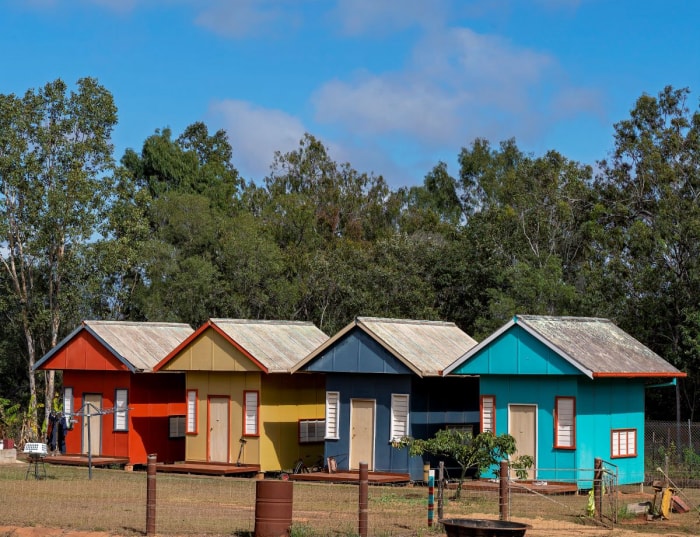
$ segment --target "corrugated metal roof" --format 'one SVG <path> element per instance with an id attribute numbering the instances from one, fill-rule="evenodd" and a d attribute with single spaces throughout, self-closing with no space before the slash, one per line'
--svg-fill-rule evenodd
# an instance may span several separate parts
<path id="1" fill-rule="evenodd" d="M 267 320 L 212 319 L 210 321 L 229 337 L 244 349 L 271 372 L 288 372 L 297 362 L 328 340 L 328 336 L 310 322 Z"/>
<path id="2" fill-rule="evenodd" d="M 592 372 L 594 376 L 623 376 L 627 374 L 631 376 L 661 374 L 684 374 L 650 349 L 622 330 L 609 320 L 597 318 L 518 315 L 515 322 L 526 328 L 542 341 L 547 342 L 582 367 Z"/>
<path id="3" fill-rule="evenodd" d="M 138 322 L 85 320 L 83 324 L 93 335 L 104 343 L 121 359 L 131 364 L 133 369 L 146 372 L 151 372 L 154 366 L 191 334 L 193 330 L 188 324 L 180 323 Z"/>
<path id="4" fill-rule="evenodd" d="M 292 369 L 296 371 L 314 359 L 355 327 L 362 329 L 394 356 L 419 376 L 438 376 L 441 370 L 478 343 L 453 323 L 438 321 L 411 320 L 365 317 L 358 317 L 320 347 L 305 358 Z"/>

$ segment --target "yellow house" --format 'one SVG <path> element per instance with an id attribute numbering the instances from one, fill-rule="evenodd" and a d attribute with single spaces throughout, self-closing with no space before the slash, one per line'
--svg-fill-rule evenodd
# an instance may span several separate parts
<path id="1" fill-rule="evenodd" d="M 155 371 L 184 371 L 186 375 L 186 462 L 228 463 L 259 466 L 262 472 L 291 469 L 300 458 L 307 464 L 322 458 L 325 429 L 325 381 L 323 375 L 291 375 L 289 369 L 327 340 L 328 336 L 311 323 L 304 322 L 222 319 L 210 319 L 183 342 L 155 367 Z"/>

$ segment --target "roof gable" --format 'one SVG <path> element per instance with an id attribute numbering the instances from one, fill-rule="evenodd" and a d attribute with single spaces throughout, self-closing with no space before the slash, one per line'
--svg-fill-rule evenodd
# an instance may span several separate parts
<path id="1" fill-rule="evenodd" d="M 548 374 L 565 374 L 562 365 L 562 360 L 580 373 L 592 378 L 599 377 L 684 377 L 683 373 L 606 319 L 591 318 L 519 315 L 445 369 L 445 375 L 454 372 L 476 374 L 487 374 L 500 368 L 503 374 L 518 374 L 519 369 L 528 369 L 527 364 L 517 358 L 531 356 L 533 370 L 545 368 L 545 363 L 535 364 L 534 354 L 516 354 L 529 346 L 537 351 L 538 361 L 547 362 L 546 368 L 554 368 Z M 519 341 L 519 346 L 513 347 L 514 356 L 506 353 L 508 335 L 514 335 Z M 504 361 L 503 365 L 495 365 L 491 362 L 497 358 Z M 485 356 L 491 356 L 492 360 L 486 360 Z M 539 344 L 536 348 L 533 341 Z"/>
<path id="2" fill-rule="evenodd" d="M 287 372 L 299 360 L 328 339 L 327 335 L 310 322 L 222 319 L 210 319 L 158 364 L 155 370 L 192 370 L 262 371 L 266 373 Z M 210 341 L 212 352 L 210 358 L 197 357 L 196 345 L 202 343 L 205 332 Z M 218 360 L 216 348 L 220 350 Z M 189 353 L 189 358 L 184 357 Z"/>
<path id="3" fill-rule="evenodd" d="M 83 333 L 89 334 L 95 348 L 102 347 L 101 356 L 108 361 L 115 360 L 130 372 L 151 372 L 158 362 L 192 332 L 192 328 L 187 324 L 179 323 L 169 323 L 86 320 L 35 364 L 34 369 L 48 369 L 56 366 L 60 360 L 54 358 L 60 355 L 71 345 L 78 345 L 85 340 Z M 86 363 L 86 368 L 100 370 L 105 368 L 97 362 Z"/>
<path id="4" fill-rule="evenodd" d="M 365 332 L 355 327 L 318 355 L 316 359 L 304 369 L 309 372 L 342 373 L 410 374 L 413 372 L 408 367 L 390 353 L 369 335 Z"/>
<path id="5" fill-rule="evenodd" d="M 362 340 L 366 349 L 374 349 L 375 355 L 371 362 L 367 356 L 361 361 L 342 358 L 343 370 L 357 372 L 375 372 L 379 370 L 394 371 L 410 371 L 419 376 L 437 376 L 443 368 L 477 343 L 453 323 L 434 321 L 404 320 L 364 317 L 358 317 L 344 328 L 292 368 L 292 372 L 300 370 L 315 371 L 319 368 L 340 367 L 339 354 L 335 349 L 330 355 L 327 351 L 333 347 L 350 344 L 343 341 L 349 332 L 356 331 L 365 333 L 377 346 L 370 347 L 366 338 Z M 367 371 L 356 368 L 371 364 L 371 369 Z M 374 360 L 382 360 L 386 362 L 385 366 L 381 366 Z M 334 364 L 329 363 L 334 353 L 337 355 Z M 317 366 L 312 364 L 320 359 L 324 364 Z M 403 367 L 398 367 L 396 362 L 400 363 Z M 382 352 L 377 352 L 380 347 Z"/>

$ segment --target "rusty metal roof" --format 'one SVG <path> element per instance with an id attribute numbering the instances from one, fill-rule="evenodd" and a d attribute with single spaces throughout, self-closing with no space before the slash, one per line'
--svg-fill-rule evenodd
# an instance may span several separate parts
<path id="1" fill-rule="evenodd" d="M 364 331 L 416 374 L 423 377 L 439 375 L 444 368 L 477 344 L 477 342 L 453 323 L 439 321 L 411 320 L 365 317 L 358 317 L 329 340 L 321 347 L 317 349 L 293 368 L 294 372 L 311 361 L 351 330 L 356 327 Z"/>
<path id="2" fill-rule="evenodd" d="M 145 372 L 151 372 L 154 366 L 194 331 L 189 325 L 181 323 L 138 322 L 116 321 L 107 321 L 85 320 L 82 325 L 128 366 L 131 365 L 130 369 Z"/>
<path id="3" fill-rule="evenodd" d="M 215 319 L 210 319 L 218 328 L 264 366 L 270 372 L 288 372 L 296 363 L 313 350 L 328 340 L 327 335 L 310 322 L 269 320 Z"/>
<path id="4" fill-rule="evenodd" d="M 632 377 L 685 376 L 685 374 L 607 319 L 583 317 L 567 317 L 524 315 L 518 315 L 508 323 L 446 369 L 445 373 L 449 373 L 478 352 L 492 341 L 515 325 L 519 326 L 557 353 L 589 377 Z"/>

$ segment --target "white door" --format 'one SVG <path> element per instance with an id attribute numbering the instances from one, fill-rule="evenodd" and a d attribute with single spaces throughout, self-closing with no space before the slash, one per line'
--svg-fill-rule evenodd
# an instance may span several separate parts
<path id="1" fill-rule="evenodd" d="M 102 409 L 102 394 L 83 394 L 82 420 L 83 424 L 82 429 L 82 448 L 81 453 L 86 455 L 97 456 L 101 455 L 101 429 L 102 417 L 100 413 Z"/>
<path id="2" fill-rule="evenodd" d="M 375 415 L 376 400 L 352 399 L 351 402 L 350 431 L 350 446 L 349 451 L 350 469 L 359 469 L 360 462 L 367 462 L 369 471 L 373 470 Z"/>
<path id="3" fill-rule="evenodd" d="M 229 397 L 209 397 L 208 427 L 208 438 L 209 454 L 208 461 L 213 462 L 229 462 L 228 444 L 229 436 Z"/>
<path id="4" fill-rule="evenodd" d="M 515 438 L 516 442 L 516 452 L 511 456 L 511 460 L 523 455 L 530 455 L 534 461 L 532 469 L 528 471 L 528 479 L 535 479 L 534 475 L 537 464 L 536 454 L 537 450 L 537 405 L 509 405 L 509 434 Z M 511 471 L 512 477 L 515 477 L 515 472 Z"/>

